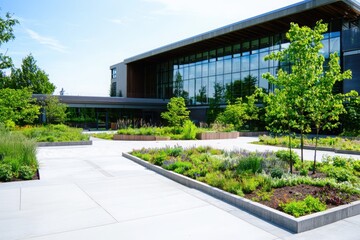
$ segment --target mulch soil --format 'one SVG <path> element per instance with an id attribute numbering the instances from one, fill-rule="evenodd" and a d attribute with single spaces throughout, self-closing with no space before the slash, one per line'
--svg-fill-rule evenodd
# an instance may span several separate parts
<path id="1" fill-rule="evenodd" d="M 246 194 L 245 198 L 255 201 L 272 208 L 280 210 L 282 209 L 279 206 L 280 203 L 286 203 L 295 200 L 303 200 L 309 195 L 320 199 L 321 201 L 326 203 L 328 209 L 334 207 L 356 201 L 360 199 L 360 194 L 354 195 L 347 193 L 342 192 L 339 190 L 328 186 L 322 187 L 313 186 L 301 184 L 296 186 L 288 186 L 280 188 L 275 189 L 274 188 L 269 200 L 262 200 L 260 196 L 262 193 L 257 190 L 250 194 Z"/>

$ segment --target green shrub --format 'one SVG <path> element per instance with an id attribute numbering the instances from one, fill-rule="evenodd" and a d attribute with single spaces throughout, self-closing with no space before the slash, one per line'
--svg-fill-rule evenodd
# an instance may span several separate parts
<path id="1" fill-rule="evenodd" d="M 217 187 L 221 189 L 224 187 L 225 182 L 225 178 L 221 173 L 217 172 L 210 172 L 205 175 L 205 177 L 201 178 L 198 179 L 202 181 L 203 181 L 208 184 L 214 187 Z"/>
<path id="2" fill-rule="evenodd" d="M 358 161 L 354 161 L 352 164 L 353 168 L 356 172 L 360 172 L 360 160 L 356 160 Z"/>
<path id="3" fill-rule="evenodd" d="M 288 163 L 290 163 L 290 151 L 288 150 L 278 150 L 275 154 L 277 155 L 275 156 L 279 158 L 279 159 Z M 299 155 L 293 151 L 291 151 L 291 159 L 293 163 L 295 163 L 300 161 Z"/>
<path id="4" fill-rule="evenodd" d="M 156 165 L 160 166 L 164 164 L 163 163 L 167 158 L 167 156 L 165 152 L 159 152 L 155 154 L 150 158 L 149 162 Z"/>
<path id="5" fill-rule="evenodd" d="M 238 181 L 232 178 L 228 179 L 226 179 L 224 183 L 223 190 L 227 191 L 228 192 L 239 195 L 239 196 L 243 196 L 245 194 L 242 191 L 241 183 Z"/>
<path id="6" fill-rule="evenodd" d="M 177 173 L 182 174 L 191 169 L 192 168 L 192 164 L 189 162 L 176 161 L 176 162 L 167 165 L 164 161 L 163 164 L 163 168 L 173 171 Z"/>
<path id="7" fill-rule="evenodd" d="M 109 133 L 98 133 L 94 134 L 91 134 L 91 136 L 94 136 L 92 137 L 108 140 L 112 140 L 114 135 L 115 134 Z"/>
<path id="8" fill-rule="evenodd" d="M 261 157 L 256 155 L 257 154 L 251 154 L 247 157 L 245 157 L 240 160 L 238 164 L 237 169 L 238 173 L 250 172 L 254 174 L 256 173 L 260 173 L 262 170 L 262 159 Z"/>
<path id="9" fill-rule="evenodd" d="M 245 177 L 241 179 L 242 185 L 242 191 L 246 194 L 251 193 L 256 190 L 256 189 L 259 185 L 260 184 L 255 177 Z"/>
<path id="10" fill-rule="evenodd" d="M 34 168 L 33 168 L 29 166 L 23 165 L 25 166 L 20 166 L 19 169 L 18 174 L 20 179 L 29 180 L 31 180 L 35 174 L 35 172 Z"/>
<path id="11" fill-rule="evenodd" d="M 12 179 L 13 175 L 12 168 L 10 164 L 0 164 L 0 181 L 10 181 Z"/>
<path id="12" fill-rule="evenodd" d="M 326 210 L 326 204 L 322 203 L 319 199 L 315 198 L 310 195 L 309 195 L 302 201 L 292 201 L 288 203 L 283 203 L 279 205 L 282 210 L 286 213 L 287 213 L 296 217 L 299 217 L 310 213 L 322 211 Z"/>
<path id="13" fill-rule="evenodd" d="M 2 164 L 0 164 L 0 181 L 9 181 L 13 178 L 15 174 L 12 169 L 12 166 L 10 164 L 4 163 Z"/>
<path id="14" fill-rule="evenodd" d="M 186 120 L 184 124 L 182 134 L 182 138 L 188 140 L 194 139 L 196 138 L 197 128 L 193 122 L 189 120 Z"/>
<path id="15" fill-rule="evenodd" d="M 281 178 L 284 173 L 282 169 L 280 168 L 275 168 L 271 170 L 271 177 L 274 178 Z"/>
<path id="16" fill-rule="evenodd" d="M 306 168 L 301 168 L 299 172 L 301 176 L 307 176 L 309 172 L 310 171 Z"/>
<path id="17" fill-rule="evenodd" d="M 175 157 L 177 157 L 183 152 L 183 148 L 179 146 L 177 147 L 167 148 L 166 151 L 167 155 Z"/>
<path id="18" fill-rule="evenodd" d="M 327 175 L 329 177 L 336 179 L 336 180 L 341 182 L 350 181 L 352 177 L 352 172 L 347 169 L 339 167 L 331 166 L 326 167 L 322 168 L 322 172 L 323 170 Z"/>

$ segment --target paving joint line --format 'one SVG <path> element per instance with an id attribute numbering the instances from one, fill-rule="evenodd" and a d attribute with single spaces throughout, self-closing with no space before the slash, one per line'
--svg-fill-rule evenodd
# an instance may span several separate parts
<path id="1" fill-rule="evenodd" d="M 74 183 L 77 187 L 97 205 L 102 209 L 114 219 L 116 223 L 120 222 L 107 210 L 93 198 L 78 184 L 76 183 Z"/>

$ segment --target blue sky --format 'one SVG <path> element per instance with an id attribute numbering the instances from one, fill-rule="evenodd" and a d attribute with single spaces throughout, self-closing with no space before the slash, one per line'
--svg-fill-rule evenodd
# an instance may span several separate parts
<path id="1" fill-rule="evenodd" d="M 278 0 L 274 1 L 256 0 L 249 1 L 235 0 L 94 0 L 0 0 L 0 16 L 4 16 L 6 12 L 10 12 L 21 23 L 15 27 L 15 40 L 1 46 L 0 51 L 11 56 L 16 67 L 20 67 L 22 58 L 31 53 L 37 61 L 38 66 L 46 72 L 57 88 L 54 94 L 58 95 L 62 87 L 67 95 L 96 96 L 108 96 L 110 83 L 110 66 L 125 59 L 150 50 L 238 21 L 301 1 L 295 0 Z"/>

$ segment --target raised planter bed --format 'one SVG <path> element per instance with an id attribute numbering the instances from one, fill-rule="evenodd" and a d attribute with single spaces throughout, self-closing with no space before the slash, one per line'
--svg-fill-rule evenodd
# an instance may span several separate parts
<path id="1" fill-rule="evenodd" d="M 265 131 L 264 131 L 262 132 L 239 132 L 239 136 L 242 137 L 257 137 L 261 135 L 267 135 L 270 133 Z"/>
<path id="2" fill-rule="evenodd" d="M 196 189 L 233 205 L 272 223 L 280 226 L 286 229 L 296 233 L 304 232 L 313 229 L 353 216 L 360 214 L 360 200 L 349 204 L 336 207 L 320 212 L 297 218 L 287 214 L 242 197 L 238 196 L 210 186 L 206 184 L 187 177 L 164 169 L 158 166 L 149 163 L 128 153 L 122 153 L 123 156 L 135 162 L 168 178 L 188 187 Z"/>
<path id="3" fill-rule="evenodd" d="M 220 139 L 234 139 L 239 137 L 239 132 L 204 132 L 202 133 L 197 133 L 196 136 L 197 139 L 202 140 Z"/>
<path id="4" fill-rule="evenodd" d="M 91 140 L 89 141 L 85 141 L 69 142 L 39 142 L 37 143 L 38 147 L 43 147 L 60 146 L 70 146 L 87 145 L 92 145 L 92 141 Z"/>
<path id="5" fill-rule="evenodd" d="M 113 140 L 117 140 L 138 141 L 155 141 L 170 140 L 170 137 L 162 136 L 144 135 L 132 135 L 118 134 L 114 134 L 113 139 Z"/>

